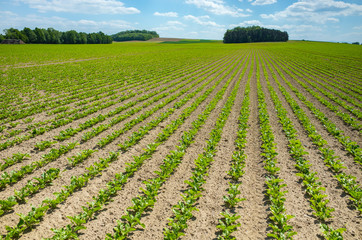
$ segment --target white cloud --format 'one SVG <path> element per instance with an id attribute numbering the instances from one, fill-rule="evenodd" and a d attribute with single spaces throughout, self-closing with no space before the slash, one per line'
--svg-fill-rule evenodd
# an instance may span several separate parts
<path id="1" fill-rule="evenodd" d="M 337 22 L 340 20 L 335 17 L 341 16 L 362 15 L 362 5 L 347 3 L 342 1 L 328 0 L 299 0 L 286 8 L 285 10 L 278 12 L 274 14 L 261 14 L 261 18 L 270 18 L 276 20 L 286 19 L 293 20 L 301 20 L 305 22 L 310 22 L 321 23 L 323 24 L 327 22 Z"/>
<path id="2" fill-rule="evenodd" d="M 10 11 L 0 11 L 0 15 L 3 16 L 16 16 L 16 14 Z"/>
<path id="3" fill-rule="evenodd" d="M 0 22 L 0 29 L 6 29 L 12 27 L 16 28 L 20 30 L 26 27 L 33 29 L 36 27 L 43 28 L 53 28 L 60 31 L 64 31 L 73 30 L 85 32 L 89 33 L 92 32 L 97 32 L 101 31 L 107 34 L 113 34 L 119 32 L 123 30 L 131 29 L 135 28 L 135 24 L 120 20 L 97 21 L 85 19 L 77 20 L 71 20 L 64 18 L 54 16 L 52 17 L 45 17 L 37 15 L 29 15 L 21 16 L 13 13 L 9 13 L 1 16 L 3 21 Z M 11 23 L 11 25 L 8 24 Z"/>
<path id="4" fill-rule="evenodd" d="M 246 17 L 250 15 L 248 14 L 242 13 L 243 11 L 242 9 L 235 7 L 231 7 L 227 5 L 224 1 L 220 0 L 188 0 L 184 1 L 188 4 L 191 4 L 196 6 L 216 15 L 227 15 L 235 17 Z"/>
<path id="5" fill-rule="evenodd" d="M 362 25 L 358 26 L 353 27 L 353 29 L 360 30 L 362 30 Z"/>
<path id="6" fill-rule="evenodd" d="M 179 21 L 169 21 L 164 24 L 160 26 L 152 28 L 152 30 L 156 31 L 162 34 L 167 33 L 171 31 L 184 31 L 184 28 L 182 28 L 186 25 Z"/>
<path id="7" fill-rule="evenodd" d="M 318 40 L 322 40 L 327 38 L 325 34 L 325 29 L 324 27 L 319 25 L 297 24 L 289 24 L 279 25 L 263 24 L 261 21 L 257 20 L 247 20 L 249 21 L 244 21 L 238 24 L 233 24 L 229 25 L 229 28 L 232 28 L 240 26 L 240 27 L 244 27 L 256 25 L 267 28 L 271 29 L 275 29 L 283 31 L 287 31 L 289 35 L 289 39 L 303 39 Z"/>
<path id="8" fill-rule="evenodd" d="M 169 21 L 165 24 L 170 25 L 176 26 L 176 25 L 180 26 L 184 26 L 186 25 L 179 21 Z"/>
<path id="9" fill-rule="evenodd" d="M 222 25 L 220 25 L 215 22 L 211 21 L 205 21 L 205 19 L 209 19 L 210 17 L 206 15 L 207 16 L 202 16 L 198 17 L 190 15 L 186 15 L 188 16 L 184 16 L 184 19 L 189 20 L 191 20 L 196 23 L 200 25 L 216 27 L 225 27 Z"/>
<path id="10" fill-rule="evenodd" d="M 258 20 L 246 20 L 248 21 L 244 21 L 237 26 L 239 26 L 243 27 L 250 26 L 262 26 L 263 24 Z"/>
<path id="11" fill-rule="evenodd" d="M 125 7 L 123 3 L 116 0 L 61 0 L 63 1 L 55 0 L 18 0 L 24 3 L 29 5 L 30 8 L 34 8 L 41 12 L 46 12 L 50 11 L 59 12 L 79 13 L 88 14 L 136 14 L 141 12 L 137 8 L 131 7 Z"/>
<path id="12" fill-rule="evenodd" d="M 277 2 L 277 0 L 256 0 L 252 2 L 251 5 L 266 5 L 273 4 Z M 251 0 L 248 1 L 251 2 Z"/>
<path id="13" fill-rule="evenodd" d="M 157 16 L 173 17 L 178 17 L 178 13 L 176 12 L 164 12 L 166 13 L 155 12 L 154 15 Z"/>
<path id="14" fill-rule="evenodd" d="M 320 26 L 301 24 L 302 25 L 289 24 L 279 25 L 263 24 L 261 21 L 257 20 L 248 20 L 242 22 L 238 24 L 232 24 L 228 26 L 231 28 L 237 27 L 258 26 L 263 27 L 271 29 L 277 29 L 282 31 L 301 32 L 307 32 L 307 31 L 311 32 L 315 32 L 322 31 L 323 28 Z"/>

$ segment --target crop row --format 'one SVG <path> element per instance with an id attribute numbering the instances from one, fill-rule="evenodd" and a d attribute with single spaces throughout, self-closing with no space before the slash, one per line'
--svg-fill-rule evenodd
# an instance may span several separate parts
<path id="1" fill-rule="evenodd" d="M 272 60 L 270 63 L 276 70 L 283 80 L 303 103 L 307 106 L 322 124 L 330 134 L 331 134 L 343 145 L 345 150 L 349 152 L 354 158 L 356 163 L 362 164 L 362 149 L 357 143 L 350 140 L 350 137 L 344 135 L 343 131 L 337 128 L 336 124 L 329 120 L 322 111 L 315 107 L 313 103 L 310 101 L 303 95 L 287 80 L 285 76 L 277 66 L 276 66 Z"/>
<path id="2" fill-rule="evenodd" d="M 114 153 L 110 153 L 110 157 L 105 160 L 104 159 L 100 161 L 101 162 L 88 168 L 88 173 L 82 176 L 72 178 L 72 183 L 69 187 L 65 187 L 66 190 L 62 190 L 61 192 L 56 194 L 57 198 L 53 200 L 44 200 L 43 203 L 44 206 L 48 206 L 49 207 L 44 209 L 42 205 L 38 208 L 43 210 L 40 211 L 46 212 L 48 208 L 49 208 L 53 208 L 58 204 L 66 199 L 70 194 L 76 190 L 79 190 L 88 180 L 96 175 L 106 167 L 107 167 L 110 161 L 113 161 L 117 158 L 115 157 L 119 154 Z M 12 228 L 9 232 L 8 236 L 12 235 L 17 232 L 18 236 L 25 229 L 21 230 L 18 230 L 22 227 L 18 226 L 14 228 Z M 193 107 L 195 108 L 198 106 L 196 102 L 196 106 L 194 103 Z M 176 104 L 177 107 L 180 107 L 180 104 Z M 210 90 L 206 93 L 210 94 Z M 196 92 L 191 94 L 192 95 L 196 94 Z M 175 111 L 171 109 L 170 109 L 169 111 Z M 151 148 L 147 148 L 151 150 L 153 149 Z M 155 124 L 151 122 L 150 124 Z M 28 215 L 30 214 L 31 216 L 31 211 Z M 183 101 L 184 105 L 185 101 Z M 202 99 L 205 99 L 205 95 L 204 98 Z M 141 159 L 143 158 L 138 158 Z"/>
<path id="3" fill-rule="evenodd" d="M 307 194 L 308 194 L 311 208 L 314 210 L 313 213 L 321 223 L 321 227 L 325 235 L 328 240 L 330 236 L 342 237 L 342 233 L 345 229 L 342 228 L 334 230 L 330 227 L 327 224 L 328 219 L 332 217 L 331 213 L 334 211 L 334 208 L 328 206 L 329 201 L 326 194 L 324 194 L 325 189 L 322 187 L 316 172 L 312 172 L 310 162 L 304 157 L 309 153 L 305 151 L 305 149 L 298 136 L 298 134 L 292 122 L 288 116 L 285 108 L 283 107 L 279 98 L 269 81 L 268 74 L 264 62 L 261 63 L 264 70 L 264 74 L 272 100 L 274 104 L 279 121 L 288 140 L 289 144 L 289 152 L 295 162 L 295 166 L 298 171 L 297 175 L 303 180 L 303 185 Z M 281 86 L 268 61 L 265 61 L 275 81 Z M 323 230 L 329 229 L 329 231 L 325 231 Z"/>

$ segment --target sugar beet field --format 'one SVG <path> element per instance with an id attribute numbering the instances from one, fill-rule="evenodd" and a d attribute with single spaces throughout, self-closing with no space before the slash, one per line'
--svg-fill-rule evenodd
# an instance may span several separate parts
<path id="1" fill-rule="evenodd" d="M 38 45 L 0 46 L 0 239 L 247 239 L 362 239 L 362 167 L 362 124 L 362 46 L 342 44 L 291 41 L 286 43 L 234 44 L 210 43 L 171 44 L 134 42 L 105 45 Z"/>

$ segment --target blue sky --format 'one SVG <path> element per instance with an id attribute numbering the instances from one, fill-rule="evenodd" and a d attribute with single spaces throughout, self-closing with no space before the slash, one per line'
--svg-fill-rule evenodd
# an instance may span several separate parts
<path id="1" fill-rule="evenodd" d="M 207 39 L 221 39 L 226 30 L 239 26 L 248 26 L 255 25 L 287 31 L 290 39 L 328 41 L 362 42 L 362 0 L 249 0 L 0 0 L 0 31 L 12 27 L 20 29 L 27 27 L 33 28 L 37 27 L 46 28 L 51 27 L 61 31 L 74 30 L 86 32 L 95 32 L 102 31 L 107 34 L 111 34 L 130 29 L 144 29 L 157 31 L 161 37 L 169 37 Z"/>

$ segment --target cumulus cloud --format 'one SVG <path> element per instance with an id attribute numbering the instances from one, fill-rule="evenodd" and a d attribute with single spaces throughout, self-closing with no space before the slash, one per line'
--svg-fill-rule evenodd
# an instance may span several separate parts
<path id="1" fill-rule="evenodd" d="M 184 19 L 193 21 L 194 22 L 200 25 L 216 27 L 225 27 L 222 25 L 220 25 L 215 22 L 211 21 L 207 21 L 205 20 L 210 18 L 210 17 L 206 15 L 207 16 L 202 16 L 198 17 L 191 15 L 187 15 L 183 17 L 185 18 Z"/>
<path id="2" fill-rule="evenodd" d="M 248 21 L 244 21 L 237 26 L 239 26 L 243 27 L 250 26 L 262 26 L 263 24 L 258 20 L 246 20 Z"/>
<path id="3" fill-rule="evenodd" d="M 187 4 L 191 4 L 197 6 L 197 7 L 205 10 L 216 15 L 227 15 L 235 17 L 245 17 L 249 16 L 249 14 L 245 14 L 242 9 L 235 7 L 228 6 L 223 0 L 187 0 L 185 1 Z"/>
<path id="4" fill-rule="evenodd" d="M 251 5 L 266 5 L 273 4 L 277 2 L 277 0 L 257 0 L 253 1 L 249 0 L 249 2 L 252 2 Z"/>
<path id="5" fill-rule="evenodd" d="M 256 25 L 267 28 L 271 29 L 275 29 L 283 31 L 287 31 L 290 39 L 305 39 L 322 40 L 326 38 L 325 28 L 324 27 L 320 25 L 306 24 L 285 24 L 281 25 L 265 24 L 258 20 L 249 20 L 241 22 L 238 24 L 233 24 L 229 25 L 229 28 L 240 27 L 244 27 Z"/>
<path id="6" fill-rule="evenodd" d="M 127 22 L 128 21 L 119 20 L 97 21 L 85 19 L 77 20 L 71 20 L 64 18 L 55 16 L 51 17 L 45 17 L 33 14 L 29 15 L 22 16 L 11 12 L 3 13 L 5 12 L 0 12 L 3 21 L 0 21 L 0 29 L 4 29 L 9 28 L 8 22 L 11 22 L 11 27 L 19 29 L 26 27 L 35 28 L 35 27 L 44 28 L 53 28 L 62 31 L 75 30 L 89 33 L 90 32 L 97 32 L 101 31 L 107 34 L 111 34 L 116 33 L 123 30 L 135 28 L 135 24 Z"/>
<path id="7" fill-rule="evenodd" d="M 26 4 L 31 8 L 37 9 L 40 12 L 46 12 L 50 11 L 59 12 L 79 13 L 86 14 L 136 14 L 141 12 L 137 8 L 124 6 L 124 3 L 120 2 L 116 0 L 61 0 L 63 1 L 55 0 L 18 0 Z"/>
<path id="8" fill-rule="evenodd" d="M 165 33 L 171 31 L 183 31 L 184 29 L 185 24 L 179 21 L 169 21 L 164 24 L 160 26 L 152 28 L 152 30 L 162 33 Z"/>
<path id="9" fill-rule="evenodd" d="M 362 30 L 362 25 L 358 26 L 353 27 L 353 29 L 360 30 Z"/>
<path id="10" fill-rule="evenodd" d="M 261 14 L 261 18 L 270 18 L 275 20 L 288 19 L 297 20 L 301 20 L 305 22 L 312 22 L 319 23 L 323 24 L 327 22 L 337 22 L 340 20 L 336 17 L 343 16 L 362 15 L 362 5 L 347 3 L 342 1 L 328 0 L 299 0 L 286 8 L 285 10 L 278 12 L 274 14 Z"/>
<path id="11" fill-rule="evenodd" d="M 178 17 L 178 13 L 176 12 L 164 12 L 166 13 L 155 12 L 154 15 L 157 16 L 173 17 Z"/>

